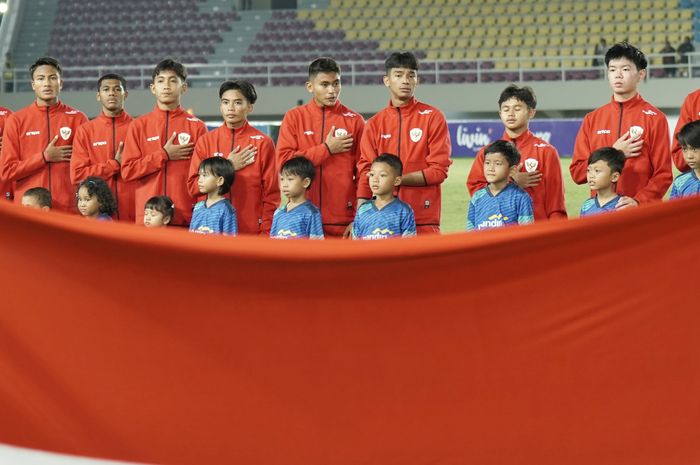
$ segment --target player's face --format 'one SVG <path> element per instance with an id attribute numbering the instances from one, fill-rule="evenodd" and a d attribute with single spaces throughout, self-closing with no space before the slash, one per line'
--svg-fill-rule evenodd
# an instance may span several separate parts
<path id="1" fill-rule="evenodd" d="M 692 169 L 696 169 L 700 168 L 700 148 L 691 148 L 683 148 L 682 153 L 683 153 L 683 157 L 686 163 Z"/>
<path id="2" fill-rule="evenodd" d="M 635 64 L 627 58 L 619 58 L 610 61 L 608 67 L 608 79 L 611 87 L 615 95 L 624 98 L 628 98 L 635 95 L 639 84 L 646 74 L 645 70 L 638 70 Z"/>
<path id="3" fill-rule="evenodd" d="M 338 99 L 341 91 L 341 84 L 339 74 L 334 72 L 322 72 L 319 73 L 306 83 L 307 90 L 312 94 L 314 102 L 320 107 L 327 106 L 333 106 Z"/>
<path id="4" fill-rule="evenodd" d="M 587 179 L 589 187 L 594 190 L 608 189 L 612 183 L 617 182 L 619 178 L 619 173 L 613 173 L 609 165 L 604 160 L 600 160 L 588 165 L 587 174 Z"/>
<path id="5" fill-rule="evenodd" d="M 500 153 L 490 153 L 485 156 L 484 165 L 484 174 L 487 182 L 492 183 L 500 182 L 508 179 L 511 169 L 505 156 Z"/>
<path id="6" fill-rule="evenodd" d="M 91 196 L 88 192 L 88 188 L 84 186 L 79 189 L 78 194 L 78 209 L 83 216 L 88 217 L 96 217 L 99 213 L 99 204 L 97 196 Z"/>
<path id="7" fill-rule="evenodd" d="M 405 68 L 391 68 L 387 76 L 384 76 L 384 85 L 389 88 L 390 93 L 393 98 L 400 101 L 409 101 L 413 96 L 418 83 L 418 76 L 416 70 Z"/>
<path id="8" fill-rule="evenodd" d="M 50 65 L 40 65 L 33 73 L 31 85 L 37 99 L 46 104 L 54 104 L 58 99 L 59 94 L 63 84 L 61 77 L 56 68 Z"/>
<path id="9" fill-rule="evenodd" d="M 220 110 L 225 123 L 230 128 L 238 128 L 242 126 L 247 118 L 248 114 L 253 110 L 253 107 L 239 90 L 231 89 L 223 93 L 220 102 Z"/>
<path id="10" fill-rule="evenodd" d="M 501 103 L 499 115 L 505 127 L 512 131 L 517 132 L 527 127 L 529 120 L 534 117 L 535 111 L 534 109 L 530 109 L 524 102 L 514 97 L 513 97 Z"/>
<path id="11" fill-rule="evenodd" d="M 155 77 L 154 81 L 150 86 L 151 92 L 155 95 L 157 102 L 166 105 L 174 105 L 179 104 L 180 99 L 187 89 L 187 84 L 181 80 L 174 71 L 168 70 L 163 70 Z"/>
<path id="12" fill-rule="evenodd" d="M 374 196 L 382 196 L 390 194 L 393 192 L 394 187 L 400 185 L 400 178 L 395 174 L 393 169 L 386 163 L 378 162 L 380 163 L 373 163 L 368 174 L 370 187 Z"/>
<path id="13" fill-rule="evenodd" d="M 97 95 L 97 99 L 105 110 L 111 113 L 120 113 L 123 109 L 125 100 L 128 94 L 118 79 L 106 79 L 101 82 Z"/>
<path id="14" fill-rule="evenodd" d="M 217 176 L 210 171 L 206 170 L 199 170 L 198 186 L 200 193 L 205 194 L 212 194 L 218 192 L 219 186 L 223 184 L 223 177 Z"/>
<path id="15" fill-rule="evenodd" d="M 153 208 L 146 208 L 144 211 L 144 226 L 149 227 L 157 227 L 166 226 L 170 222 L 171 218 L 168 216 L 166 216 L 161 212 Z"/>
<path id="16" fill-rule="evenodd" d="M 280 175 L 280 192 L 288 199 L 293 200 L 300 199 L 304 195 L 307 188 L 310 184 L 310 180 L 307 178 L 302 179 L 299 175 L 295 175 L 290 173 L 282 172 Z"/>

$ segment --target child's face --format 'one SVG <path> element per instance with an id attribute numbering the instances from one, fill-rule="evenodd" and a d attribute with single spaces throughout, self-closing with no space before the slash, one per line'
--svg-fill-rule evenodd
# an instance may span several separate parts
<path id="1" fill-rule="evenodd" d="M 416 88 L 418 84 L 418 76 L 416 70 L 405 68 L 391 68 L 387 76 L 384 76 L 384 85 L 389 88 L 391 96 L 396 99 L 402 101 L 406 101 L 413 97 Z"/>
<path id="2" fill-rule="evenodd" d="M 611 59 L 608 66 L 608 79 L 614 94 L 624 96 L 632 94 L 636 91 L 639 84 L 646 74 L 645 70 L 638 70 L 635 64 L 627 58 Z"/>
<path id="3" fill-rule="evenodd" d="M 200 193 L 205 194 L 210 194 L 217 193 L 224 180 L 223 177 L 214 175 L 211 171 L 207 170 L 200 170 L 199 173 L 198 185 Z"/>
<path id="4" fill-rule="evenodd" d="M 338 99 L 341 91 L 341 87 L 340 76 L 334 72 L 322 72 L 319 73 L 306 83 L 307 90 L 312 94 L 314 102 L 320 107 L 327 106 L 333 106 Z"/>
<path id="5" fill-rule="evenodd" d="M 239 90 L 235 89 L 230 89 L 223 93 L 220 102 L 220 110 L 225 123 L 230 127 L 236 128 L 241 126 L 246 119 L 248 115 L 253 109 L 253 107 Z"/>
<path id="6" fill-rule="evenodd" d="M 484 165 L 484 171 L 485 177 L 488 183 L 494 183 L 503 181 L 508 179 L 511 171 L 511 168 L 505 155 L 501 153 L 490 153 L 485 156 Z"/>
<path id="7" fill-rule="evenodd" d="M 98 201 L 97 196 L 91 196 L 88 192 L 88 188 L 84 186 L 79 189 L 78 194 L 78 208 L 81 214 L 86 217 L 94 217 L 98 215 L 100 206 Z"/>
<path id="8" fill-rule="evenodd" d="M 393 168 L 386 163 L 379 162 L 372 164 L 369 174 L 369 184 L 373 195 L 378 196 L 386 195 L 392 193 L 394 188 L 400 184 L 401 178 L 395 173 Z"/>
<path id="9" fill-rule="evenodd" d="M 165 226 L 170 223 L 171 218 L 168 216 L 166 216 L 161 212 L 153 208 L 146 208 L 144 211 L 144 226 L 149 227 L 160 227 Z"/>
<path id="10" fill-rule="evenodd" d="M 501 120 L 506 128 L 512 131 L 518 131 L 527 127 L 530 119 L 534 117 L 535 111 L 534 109 L 530 109 L 524 102 L 514 97 L 513 97 L 501 103 L 499 114 Z"/>
<path id="11" fill-rule="evenodd" d="M 587 178 L 588 184 L 591 189 L 599 191 L 600 190 L 608 189 L 613 183 L 618 181 L 620 173 L 612 171 L 608 163 L 602 160 L 599 160 L 594 163 L 588 165 L 587 174 Z"/>
<path id="12" fill-rule="evenodd" d="M 36 196 L 30 195 L 31 196 L 24 195 L 21 200 L 21 204 L 22 206 L 36 209 L 48 210 L 50 209 L 46 206 L 41 205 L 38 200 Z"/>
<path id="13" fill-rule="evenodd" d="M 700 148 L 693 148 L 687 147 L 682 149 L 683 157 L 686 163 L 690 168 L 694 170 L 700 167 Z"/>
<path id="14" fill-rule="evenodd" d="M 280 173 L 280 192 L 289 199 L 295 199 L 304 196 L 307 188 L 308 188 L 311 182 L 309 178 L 301 178 L 301 176 L 285 172 Z"/>
<path id="15" fill-rule="evenodd" d="M 171 105 L 179 103 L 181 95 L 187 91 L 187 84 L 181 80 L 179 76 L 174 71 L 168 70 L 163 70 L 155 77 L 154 81 L 150 86 L 151 91 L 155 96 L 157 101 L 164 105 Z"/>

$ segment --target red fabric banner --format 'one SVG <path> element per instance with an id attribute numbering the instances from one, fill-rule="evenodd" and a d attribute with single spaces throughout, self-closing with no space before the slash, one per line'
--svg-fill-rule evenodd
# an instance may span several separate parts
<path id="1" fill-rule="evenodd" d="M 45 213 L 0 203 L 0 281 L 2 285 L 0 320 L 0 443 L 80 455 L 163 464 L 390 464 L 683 465 L 700 462 L 700 314 L 693 286 L 700 262 L 700 199 L 689 199 L 596 217 L 476 233 L 371 242 L 323 241 L 274 241 L 253 237 L 207 237 L 174 230 L 149 230 L 131 225 L 102 223 L 56 213 Z"/>

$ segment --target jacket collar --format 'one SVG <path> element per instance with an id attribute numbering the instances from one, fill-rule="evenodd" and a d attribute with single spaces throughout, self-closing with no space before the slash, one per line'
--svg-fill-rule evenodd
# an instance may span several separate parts
<path id="1" fill-rule="evenodd" d="M 321 114 L 325 107 L 325 111 L 336 112 L 340 111 L 341 104 L 339 99 L 337 99 L 334 105 L 329 107 L 328 106 L 324 107 L 319 107 L 312 99 L 307 105 L 311 110 L 313 112 L 317 114 Z"/>
<path id="2" fill-rule="evenodd" d="M 409 112 L 413 110 L 417 106 L 418 102 L 414 95 L 404 106 L 398 107 L 394 106 L 390 99 L 388 107 L 394 109 L 399 108 L 403 112 Z"/>
<path id="3" fill-rule="evenodd" d="M 638 92 L 635 96 L 624 102 L 619 102 L 615 100 L 614 96 L 611 97 L 611 104 L 618 106 L 621 104 L 623 108 L 630 108 L 643 105 L 645 102 L 641 95 Z"/>
<path id="4" fill-rule="evenodd" d="M 126 111 L 122 111 L 121 114 L 115 117 L 111 117 L 104 114 L 101 110 L 97 118 L 101 122 L 107 124 L 112 124 L 113 119 L 115 123 L 122 123 L 127 121 L 130 119 L 130 115 Z"/>
<path id="5" fill-rule="evenodd" d="M 170 117 L 179 116 L 187 113 L 185 111 L 181 106 L 179 106 L 173 110 L 162 110 L 157 106 L 159 105 L 155 105 L 153 112 L 154 113 L 164 118 L 165 118 L 166 113 L 170 113 L 169 114 Z"/>
<path id="6" fill-rule="evenodd" d="M 36 103 L 36 99 L 35 99 L 33 104 L 35 109 L 40 112 L 44 113 L 49 112 L 47 113 L 53 114 L 58 112 L 64 109 L 64 105 L 60 100 L 55 104 L 51 106 L 40 106 Z"/>
<path id="7" fill-rule="evenodd" d="M 503 134 L 502 139 L 512 143 L 518 147 L 519 147 L 528 142 L 534 136 L 528 128 L 527 130 L 517 137 L 512 139 L 505 130 Z"/>

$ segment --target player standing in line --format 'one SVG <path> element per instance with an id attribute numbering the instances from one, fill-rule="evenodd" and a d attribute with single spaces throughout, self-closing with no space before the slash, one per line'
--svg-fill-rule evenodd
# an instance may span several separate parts
<path id="1" fill-rule="evenodd" d="M 515 183 L 529 194 L 533 202 L 534 220 L 561 219 L 567 218 L 564 194 L 564 187 L 559 156 L 556 148 L 534 135 L 528 128 L 529 122 L 535 115 L 537 101 L 533 90 L 529 87 L 519 87 L 511 84 L 501 94 L 498 101 L 500 118 L 506 128 L 500 140 L 510 141 L 519 149 L 521 160 L 512 178 Z M 467 187 L 471 195 L 487 185 L 483 170 L 484 148 L 477 153 L 467 180 Z"/>
<path id="2" fill-rule="evenodd" d="M 41 57 L 30 67 L 31 85 L 35 95 L 35 101 L 30 105 L 13 114 L 7 119 L 3 135 L 3 146 L 0 158 L 0 179 L 14 183 L 14 198 L 16 203 L 20 203 L 24 192 L 32 187 L 43 187 L 51 191 L 53 210 L 77 213 L 75 201 L 75 188 L 71 182 L 69 163 L 72 151 L 72 142 L 78 127 L 88 121 L 87 117 L 81 112 L 62 103 L 58 98 L 63 85 L 61 64 L 55 59 L 50 57 Z"/>
<path id="3" fill-rule="evenodd" d="M 0 181 L 0 199 L 11 200 L 13 199 L 13 186 L 11 182 Z M 13 113 L 10 109 L 0 106 L 0 154 L 2 150 L 3 131 L 6 119 Z"/>
<path id="4" fill-rule="evenodd" d="M 610 48 L 605 57 L 609 82 L 614 95 L 609 103 L 586 115 L 577 135 L 570 171 L 574 182 L 582 184 L 587 182 L 587 167 L 590 154 L 599 148 L 611 146 L 623 152 L 626 158 L 625 167 L 616 186 L 616 192 L 622 196 L 615 207 L 621 209 L 661 200 L 672 182 L 669 134 L 666 116 L 658 109 L 644 100 L 638 92 L 638 85 L 646 77 L 647 59 L 640 50 L 627 43 L 619 43 Z"/>
<path id="5" fill-rule="evenodd" d="M 357 175 L 356 168 L 360 153 L 359 146 L 365 124 L 362 116 L 340 103 L 339 98 L 341 90 L 341 70 L 337 63 L 329 58 L 318 58 L 309 65 L 309 79 L 305 87 L 312 95 L 312 99 L 308 104 L 291 109 L 285 115 L 281 125 L 277 145 L 277 165 L 281 166 L 287 161 L 301 154 L 312 162 L 316 170 L 316 174 L 308 195 L 310 201 L 319 208 L 323 221 L 324 234 L 328 236 L 349 236 L 351 223 L 355 213 L 355 194 L 357 187 Z"/>
<path id="6" fill-rule="evenodd" d="M 372 198 L 372 194 L 367 177 L 374 159 L 382 153 L 392 153 L 399 157 L 403 164 L 403 174 L 401 184 L 398 188 L 398 197 L 413 208 L 418 234 L 440 232 L 441 195 L 441 184 L 446 179 L 451 160 L 451 146 L 447 124 L 444 115 L 436 108 L 418 101 L 414 96 L 418 80 L 418 61 L 411 52 L 394 52 L 386 60 L 384 82 L 390 93 L 389 105 L 367 121 L 361 144 L 361 157 L 358 165 L 359 179 L 357 192 L 358 206 Z"/>
<path id="7" fill-rule="evenodd" d="M 700 120 L 700 88 L 687 95 L 682 105 L 679 116 L 674 131 L 671 152 L 673 162 L 677 169 L 682 172 L 688 172 L 690 168 L 684 159 L 683 152 L 677 137 L 682 128 L 687 124 L 693 121 Z"/>
<path id="8" fill-rule="evenodd" d="M 116 219 L 133 223 L 135 219 L 135 182 L 128 182 L 121 178 L 121 167 L 124 142 L 128 128 L 133 118 L 124 110 L 125 101 L 128 95 L 125 78 L 117 74 L 106 74 L 98 79 L 97 100 L 101 106 L 100 114 L 96 118 L 80 127 L 76 132 L 74 148 L 70 163 L 71 180 L 75 185 L 90 176 L 102 177 L 107 183 L 117 203 Z"/>
<path id="9" fill-rule="evenodd" d="M 134 120 L 128 130 L 122 157 L 122 177 L 127 181 L 137 181 L 135 192 L 136 224 L 143 224 L 144 205 L 149 198 L 160 195 L 168 195 L 175 204 L 175 211 L 171 225 L 183 227 L 189 225 L 195 198 L 188 192 L 187 183 L 190 159 L 196 143 L 206 132 L 206 126 L 202 121 L 186 112 L 180 105 L 182 96 L 187 90 L 187 71 L 181 63 L 166 58 L 156 66 L 152 74 L 153 80 L 149 88 L 157 100 L 153 111 Z"/>

